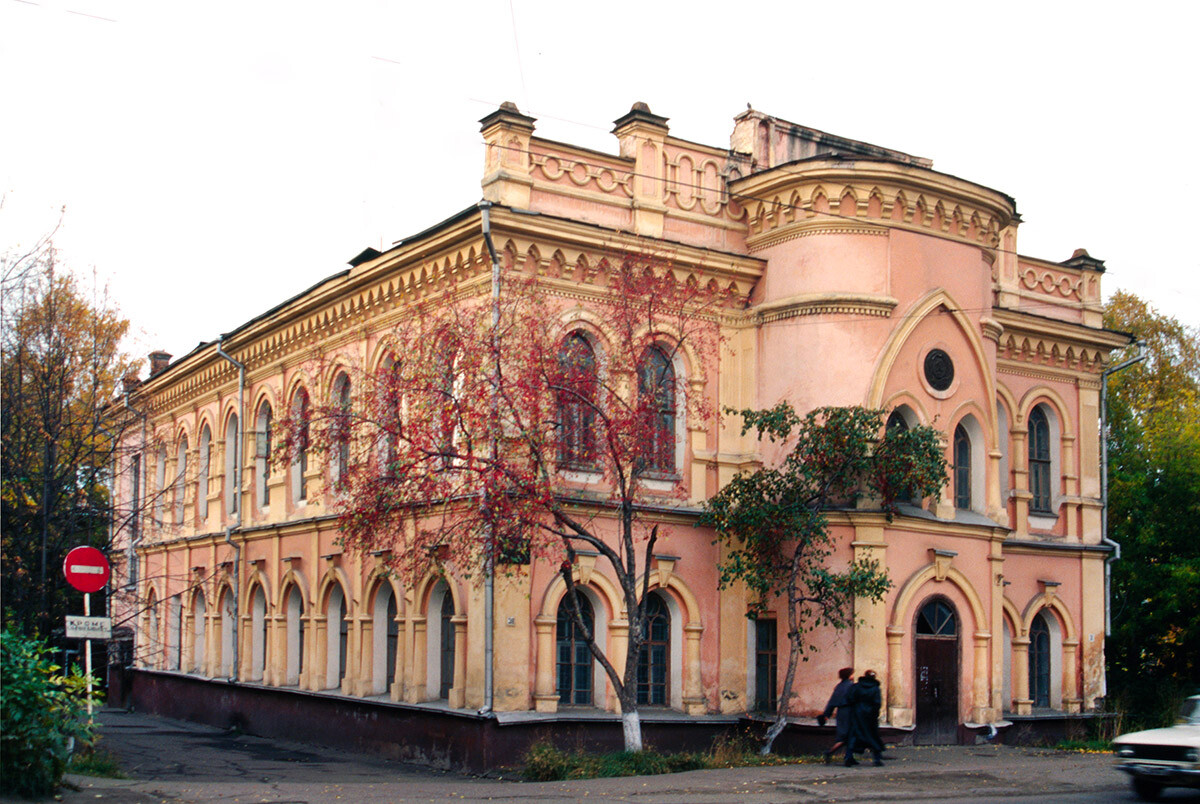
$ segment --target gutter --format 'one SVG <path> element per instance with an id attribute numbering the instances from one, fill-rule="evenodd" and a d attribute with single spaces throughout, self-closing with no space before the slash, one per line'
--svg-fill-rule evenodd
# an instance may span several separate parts
<path id="1" fill-rule="evenodd" d="M 236 523 L 232 528 L 226 527 L 224 532 L 225 542 L 234 550 L 233 595 L 233 627 L 231 675 L 229 679 L 232 683 L 238 681 L 239 671 L 241 546 L 233 542 L 232 535 L 234 531 L 241 532 L 243 502 L 241 498 L 243 449 L 242 448 L 242 432 L 245 425 L 244 406 L 245 376 L 245 365 L 235 359 L 223 350 L 224 333 L 218 339 L 216 353 L 234 365 L 238 370 L 238 427 L 235 433 L 235 451 L 233 487 L 236 503 Z"/>
<path id="2" fill-rule="evenodd" d="M 1111 636 L 1111 563 L 1121 559 L 1121 548 L 1119 543 L 1109 537 L 1108 526 L 1108 377 L 1135 364 L 1146 360 L 1148 356 L 1143 342 L 1135 342 L 1139 352 L 1136 356 L 1117 365 L 1103 370 L 1101 376 L 1101 404 L 1100 408 L 1101 422 L 1101 542 L 1114 550 L 1105 560 L 1105 637 Z"/>

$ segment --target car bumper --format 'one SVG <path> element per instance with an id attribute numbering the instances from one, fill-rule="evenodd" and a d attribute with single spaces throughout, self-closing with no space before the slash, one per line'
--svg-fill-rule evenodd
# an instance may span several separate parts
<path id="1" fill-rule="evenodd" d="M 1123 761 L 1116 765 L 1117 769 L 1124 771 L 1130 775 L 1160 781 L 1165 785 L 1179 786 L 1200 787 L 1200 768 L 1189 768 L 1138 761 Z"/>

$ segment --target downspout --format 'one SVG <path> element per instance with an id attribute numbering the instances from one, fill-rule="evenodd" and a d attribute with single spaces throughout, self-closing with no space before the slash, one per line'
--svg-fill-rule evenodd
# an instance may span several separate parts
<path id="1" fill-rule="evenodd" d="M 495 523 L 489 522 L 485 561 L 484 588 L 485 650 L 484 703 L 478 713 L 482 715 L 492 714 L 494 699 L 494 584 L 495 562 Z M 498 401 L 499 361 L 498 338 L 499 316 L 500 264 L 491 236 L 490 223 L 490 202 L 484 201 L 480 203 L 482 233 L 491 259 L 492 277 L 491 285 L 492 295 L 492 317 L 491 344 L 493 356 L 492 425 L 494 429 L 498 415 Z M 491 456 L 494 464 L 498 456 L 498 433 L 493 431 L 491 439 Z"/>
<path id="2" fill-rule="evenodd" d="M 244 406 L 245 374 L 245 365 L 232 357 L 223 350 L 224 333 L 219 338 L 216 351 L 218 355 L 233 364 L 238 370 L 238 427 L 234 435 L 235 446 L 233 486 L 237 501 L 235 526 L 225 528 L 225 541 L 234 550 L 233 595 L 233 620 L 234 636 L 232 640 L 232 657 L 230 681 L 237 681 L 239 672 L 240 616 L 240 600 L 241 546 L 232 541 L 232 532 L 241 530 L 243 502 L 240 498 L 242 481 L 242 431 L 245 425 Z"/>
<path id="3" fill-rule="evenodd" d="M 1101 542 L 1113 550 L 1105 559 L 1105 637 L 1111 636 L 1111 563 L 1121 559 L 1121 545 L 1109 537 L 1108 528 L 1108 377 L 1146 359 L 1145 344 L 1141 342 L 1136 342 L 1139 351 L 1136 356 L 1102 372 L 1101 379 L 1101 530 Z"/>

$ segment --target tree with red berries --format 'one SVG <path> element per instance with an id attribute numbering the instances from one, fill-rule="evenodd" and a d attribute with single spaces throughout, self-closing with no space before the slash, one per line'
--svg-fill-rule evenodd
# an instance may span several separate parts
<path id="1" fill-rule="evenodd" d="M 686 493 L 676 473 L 680 425 L 711 419 L 711 401 L 680 382 L 683 364 L 700 373 L 713 366 L 719 339 L 716 317 L 730 297 L 716 289 L 677 279 L 670 265 L 632 255 L 608 271 L 605 282 L 590 289 L 587 314 L 568 324 L 575 303 L 553 295 L 536 277 L 510 276 L 491 298 L 461 286 L 414 304 L 402 324 L 388 334 L 391 355 L 377 371 L 360 379 L 357 401 L 303 409 L 286 420 L 281 458 L 292 461 L 301 449 L 353 454 L 331 490 L 347 550 L 389 552 L 391 570 L 409 584 L 434 571 L 480 578 L 496 566 L 540 559 L 559 564 L 576 627 L 608 677 L 619 701 L 627 750 L 642 749 L 638 704 L 638 657 L 646 638 L 646 605 L 651 562 L 658 533 L 646 505 L 659 507 Z M 630 625 L 625 656 L 608 656 L 584 617 L 573 568 L 579 551 L 598 554 L 619 585 Z"/>

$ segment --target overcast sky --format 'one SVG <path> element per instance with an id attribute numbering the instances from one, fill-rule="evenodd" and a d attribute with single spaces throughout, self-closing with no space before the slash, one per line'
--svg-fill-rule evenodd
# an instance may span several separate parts
<path id="1" fill-rule="evenodd" d="M 184 353 L 337 271 L 366 245 L 379 247 L 425 228 L 479 200 L 483 155 L 477 120 L 508 99 L 538 119 L 537 134 L 615 153 L 611 123 L 640 99 L 684 138 L 727 147 L 733 119 L 747 105 L 794 122 L 931 158 L 936 169 L 996 188 L 1018 200 L 1021 253 L 1060 262 L 1080 246 L 1107 263 L 1104 290 L 1129 289 L 1191 325 L 1200 325 L 1200 263 L 1190 222 L 1200 186 L 1196 53 L 1200 3 L 990 3 L 814 2 L 688 3 L 503 0 L 435 3 L 76 0 L 0 0 L 0 191 L 0 251 L 37 238 L 67 209 L 56 244 L 77 271 L 96 271 L 137 331 L 129 348 Z"/>

